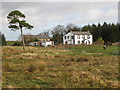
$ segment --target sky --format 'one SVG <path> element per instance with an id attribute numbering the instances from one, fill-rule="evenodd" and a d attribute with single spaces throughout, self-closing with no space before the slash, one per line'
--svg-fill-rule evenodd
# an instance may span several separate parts
<path id="1" fill-rule="evenodd" d="M 63 25 L 65 26 L 71 23 L 78 26 L 82 27 L 82 26 L 95 23 L 95 24 L 100 23 L 102 24 L 103 22 L 112 23 L 117 23 L 118 21 L 118 2 L 7 2 L 8 0 L 6 2 L 2 2 L 2 10 L 0 10 L 0 13 L 2 13 L 2 34 L 3 32 L 7 40 L 18 40 L 18 36 L 20 35 L 20 31 L 19 30 L 15 31 L 16 32 L 10 30 L 8 27 L 9 26 L 6 16 L 7 18 L 8 13 L 9 13 L 14 10 L 19 10 L 26 15 L 26 21 L 35 27 L 31 30 L 24 30 L 24 34 L 26 34 L 30 33 L 35 35 L 45 31 L 49 29 L 51 29 L 58 25 Z M 1 24 L 1 20 L 0 22 Z"/>

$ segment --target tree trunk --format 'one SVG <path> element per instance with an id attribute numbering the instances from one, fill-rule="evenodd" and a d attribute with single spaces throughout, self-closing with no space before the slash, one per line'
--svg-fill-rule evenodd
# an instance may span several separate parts
<path id="1" fill-rule="evenodd" d="M 21 29 L 21 37 L 23 46 L 23 50 L 25 50 L 25 44 L 23 34 L 22 27 Z"/>

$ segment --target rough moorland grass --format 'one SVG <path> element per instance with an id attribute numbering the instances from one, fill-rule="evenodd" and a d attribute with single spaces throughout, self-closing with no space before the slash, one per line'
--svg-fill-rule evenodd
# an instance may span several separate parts
<path id="1" fill-rule="evenodd" d="M 26 51 L 22 51 L 22 47 L 16 47 L 7 46 L 3 47 L 3 79 L 3 87 L 6 88 L 57 88 L 106 88 L 117 88 L 118 86 L 118 55 L 112 53 L 111 54 L 112 50 L 116 51 L 118 47 L 116 46 L 111 46 L 106 48 L 108 49 L 104 50 L 101 46 L 80 46 L 54 47 L 26 47 Z"/>
<path id="2" fill-rule="evenodd" d="M 44 71 L 47 64 L 43 61 L 35 61 L 37 62 L 32 62 L 27 65 L 25 66 L 27 66 L 26 69 L 28 72 L 43 71 Z"/>
<path id="3" fill-rule="evenodd" d="M 83 46 L 70 46 L 67 48 L 73 52 L 75 53 L 73 54 L 84 55 L 90 56 L 95 55 L 99 55 L 97 56 L 102 55 L 102 56 L 107 55 L 113 54 L 117 52 L 118 52 L 118 46 L 108 46 L 104 51 L 103 46 L 99 45 L 101 46 L 97 45 L 92 46 L 94 45 L 90 46 L 83 45 L 85 46 Z M 116 53 L 116 55 L 117 55 L 117 54 Z"/>

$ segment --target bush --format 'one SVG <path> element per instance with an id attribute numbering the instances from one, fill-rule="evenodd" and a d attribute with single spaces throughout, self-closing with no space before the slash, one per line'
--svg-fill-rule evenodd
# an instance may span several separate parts
<path id="1" fill-rule="evenodd" d="M 14 69 L 13 65 L 12 65 L 8 63 L 4 63 L 2 69 L 4 70 L 2 71 L 10 72 L 8 71 L 13 71 Z"/>
<path id="2" fill-rule="evenodd" d="M 42 71 L 44 71 L 46 66 L 46 63 L 43 61 L 40 61 L 36 62 L 28 64 L 27 69 L 28 73 L 29 72 Z"/>
<path id="3" fill-rule="evenodd" d="M 84 61 L 89 61 L 89 59 L 85 57 L 79 57 L 77 60 L 77 62 Z"/>
<path id="4" fill-rule="evenodd" d="M 37 66 L 33 63 L 32 63 L 28 65 L 28 70 L 27 68 L 28 72 L 33 72 L 37 70 Z"/>
<path id="5" fill-rule="evenodd" d="M 46 67 L 46 63 L 44 62 L 38 62 L 38 70 L 40 71 L 44 71 Z"/>
<path id="6" fill-rule="evenodd" d="M 75 56 L 77 57 L 72 57 L 68 60 L 65 61 L 69 62 L 68 61 L 78 62 L 85 61 L 89 61 L 89 58 L 85 57 L 79 57 Z"/>
<path id="7" fill-rule="evenodd" d="M 16 42 L 11 46 L 21 46 L 23 44 L 20 42 Z"/>

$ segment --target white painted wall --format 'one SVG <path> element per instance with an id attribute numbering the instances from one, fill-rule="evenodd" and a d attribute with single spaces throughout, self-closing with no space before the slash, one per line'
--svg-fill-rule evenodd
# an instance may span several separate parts
<path id="1" fill-rule="evenodd" d="M 52 41 L 45 41 L 41 43 L 42 46 L 47 47 L 48 45 L 52 45 Z"/>
<path id="2" fill-rule="evenodd" d="M 36 42 L 30 42 L 28 45 L 32 46 L 37 45 L 39 44 Z"/>
<path id="3" fill-rule="evenodd" d="M 54 45 L 54 41 L 45 41 L 41 42 L 42 47 L 43 46 L 46 47 L 49 45 Z M 38 45 L 38 42 L 32 42 L 28 43 L 28 45 L 33 46 Z"/>
<path id="4" fill-rule="evenodd" d="M 82 44 L 84 43 L 82 42 L 84 39 L 85 38 L 84 44 L 91 45 L 93 41 L 93 39 L 92 35 L 89 35 L 90 38 L 88 40 L 87 36 L 88 38 L 88 35 L 75 35 L 75 44 L 80 44 L 78 42 L 79 40 L 81 45 Z M 78 39 L 78 37 L 79 37 L 79 38 Z M 83 39 L 83 37 L 84 37 L 84 38 Z"/>
<path id="5" fill-rule="evenodd" d="M 63 44 L 66 44 L 67 41 L 67 44 L 74 44 L 74 42 L 75 40 L 75 45 L 79 44 L 83 44 L 90 45 L 93 43 L 93 36 L 91 35 L 74 35 L 70 32 L 64 36 L 63 39 Z M 74 40 L 72 38 L 72 36 L 74 36 Z M 66 40 L 65 38 L 66 35 Z M 69 35 L 69 39 L 68 37 Z M 84 43 L 83 41 L 84 39 Z M 84 37 L 84 38 L 83 39 L 83 37 Z M 88 37 L 89 37 L 89 38 L 88 39 Z"/>
<path id="6" fill-rule="evenodd" d="M 72 37 L 73 35 L 73 34 L 69 32 L 69 33 L 66 34 L 63 38 L 63 43 L 64 45 L 66 41 L 67 43 L 68 44 L 74 44 L 73 41 Z M 65 38 L 66 36 L 66 40 Z M 69 38 L 68 39 L 68 37 L 69 37 Z"/>

